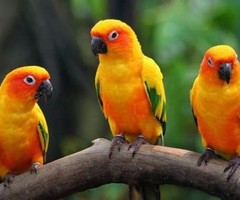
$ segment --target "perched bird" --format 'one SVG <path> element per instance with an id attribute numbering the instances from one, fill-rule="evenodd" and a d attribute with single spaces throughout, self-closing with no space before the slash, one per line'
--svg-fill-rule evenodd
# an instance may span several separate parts
<path id="1" fill-rule="evenodd" d="M 159 137 L 163 138 L 166 126 L 166 101 L 162 74 L 157 64 L 150 58 L 144 55 L 136 35 L 130 26 L 120 20 L 108 19 L 98 22 L 91 30 L 91 47 L 94 54 L 99 60 L 99 65 L 96 74 L 95 83 L 98 99 L 105 117 L 108 121 L 112 134 L 114 137 L 111 144 L 109 155 L 110 158 L 116 145 L 120 151 L 121 143 L 130 142 L 129 149 L 133 148 L 133 157 L 139 149 L 141 145 L 146 143 L 157 144 Z M 152 191 L 155 190 L 155 196 L 159 197 L 159 186 L 154 187 L 150 186 Z M 139 187 L 137 191 L 144 191 L 146 187 Z M 143 196 L 146 194 L 143 192 Z M 145 197 L 144 199 L 149 199 Z"/>
<path id="2" fill-rule="evenodd" d="M 234 49 L 226 45 L 218 45 L 207 50 L 202 61 L 198 75 L 194 82 L 193 86 L 190 93 L 190 99 L 195 119 L 199 132 L 201 135 L 203 145 L 206 149 L 199 159 L 198 162 L 199 167 L 203 161 L 206 165 L 212 156 L 213 157 L 220 156 L 230 161 L 224 170 L 224 172 L 230 170 L 227 177 L 227 181 L 230 179 L 240 164 L 240 91 L 240 68 L 237 55 Z"/>
<path id="3" fill-rule="evenodd" d="M 14 176 L 22 173 L 28 170 L 32 173 L 36 173 L 37 168 L 43 164 L 48 147 L 49 136 L 47 124 L 44 116 L 40 108 L 37 103 L 38 99 L 44 95 L 47 100 L 51 97 L 53 88 L 51 82 L 49 81 L 50 77 L 49 73 L 43 68 L 36 66 L 26 66 L 24 67 L 20 67 L 8 73 L 0 85 L 0 153 L 0 178 L 6 187 L 9 187 L 13 180 Z"/>

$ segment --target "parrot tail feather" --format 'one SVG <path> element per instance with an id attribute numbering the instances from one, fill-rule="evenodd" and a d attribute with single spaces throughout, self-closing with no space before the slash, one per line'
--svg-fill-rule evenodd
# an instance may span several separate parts
<path id="1" fill-rule="evenodd" d="M 161 199 L 159 185 L 133 185 L 135 186 L 129 185 L 129 200 L 159 200 Z"/>

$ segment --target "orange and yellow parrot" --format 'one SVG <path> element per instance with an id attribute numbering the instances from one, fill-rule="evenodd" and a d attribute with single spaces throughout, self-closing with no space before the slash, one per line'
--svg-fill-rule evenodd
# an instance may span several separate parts
<path id="1" fill-rule="evenodd" d="M 130 142 L 129 149 L 133 148 L 133 157 L 141 145 L 146 143 L 157 144 L 159 137 L 163 138 L 166 126 L 166 101 L 163 82 L 163 77 L 159 67 L 152 59 L 144 55 L 135 33 L 127 24 L 119 20 L 107 19 L 98 22 L 91 30 L 91 45 L 94 55 L 98 57 L 99 61 L 99 65 L 96 74 L 95 83 L 98 99 L 105 117 L 107 118 L 112 134 L 114 137 L 111 144 L 109 155 L 110 158 L 116 145 L 120 151 L 121 143 Z M 155 192 L 156 199 L 159 199 L 159 187 L 152 188 Z M 144 194 L 144 187 L 142 189 Z M 148 199 L 147 197 L 142 199 Z"/>
<path id="2" fill-rule="evenodd" d="M 20 67 L 7 74 L 0 87 L 0 178 L 6 187 L 9 187 L 13 180 L 14 176 L 29 170 L 33 173 L 36 173 L 37 168 L 43 164 L 44 162 L 48 146 L 49 137 L 47 124 L 44 116 L 40 108 L 37 103 L 38 99 L 43 95 L 47 99 L 51 97 L 52 91 L 52 83 L 49 81 L 50 77 L 49 73 L 43 68 L 36 66 L 26 66 L 24 67 Z"/>
<path id="3" fill-rule="evenodd" d="M 199 159 L 197 164 L 200 166 L 202 162 L 207 163 L 211 157 L 215 157 L 218 155 L 230 161 L 224 170 L 224 172 L 230 170 L 226 180 L 230 179 L 240 164 L 240 91 L 240 68 L 238 59 L 235 50 L 229 46 L 225 45 L 218 45 L 207 50 L 202 61 L 198 76 L 195 80 L 190 93 L 190 98 L 196 123 L 200 134 L 201 134 L 203 145 L 206 149 Z"/>

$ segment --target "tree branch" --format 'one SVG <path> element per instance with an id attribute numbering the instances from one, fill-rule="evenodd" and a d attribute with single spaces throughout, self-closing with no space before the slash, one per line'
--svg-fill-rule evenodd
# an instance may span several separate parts
<path id="1" fill-rule="evenodd" d="M 167 147 L 148 145 L 143 145 L 137 154 L 132 158 L 131 150 L 128 152 L 128 145 L 123 145 L 120 152 L 114 151 L 111 160 L 108 157 L 110 142 L 104 139 L 98 139 L 94 141 L 94 145 L 84 150 L 62 158 L 53 162 L 49 163 L 38 169 L 37 175 L 27 172 L 15 177 L 14 181 L 10 188 L 4 188 L 3 184 L 0 185 L 0 192 L 1 200 L 12 199 L 25 200 L 25 198 L 38 200 L 43 199 L 56 199 L 73 193 L 82 191 L 110 183 L 118 183 L 133 184 L 141 182 L 147 182 L 155 184 L 172 184 L 195 188 L 224 199 L 240 199 L 240 173 L 238 170 L 229 182 L 226 181 L 227 175 L 222 172 L 228 162 L 221 160 L 212 159 L 208 165 L 199 167 L 196 165 L 199 154 L 186 150 Z"/>

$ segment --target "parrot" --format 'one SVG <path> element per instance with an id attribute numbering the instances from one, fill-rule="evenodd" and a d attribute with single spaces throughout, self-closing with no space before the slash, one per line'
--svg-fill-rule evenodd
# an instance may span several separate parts
<path id="1" fill-rule="evenodd" d="M 91 48 L 94 55 L 98 58 L 99 62 L 95 77 L 95 85 L 98 101 L 105 117 L 108 121 L 109 126 L 113 137 L 109 152 L 109 158 L 111 158 L 112 152 L 115 147 L 120 151 L 120 146 L 124 143 L 130 143 L 128 150 L 133 149 L 132 158 L 142 145 L 147 143 L 155 145 L 161 137 L 163 143 L 166 126 L 166 100 L 163 80 L 163 76 L 159 67 L 154 60 L 144 55 L 139 42 L 135 33 L 131 27 L 123 21 L 115 19 L 105 19 L 98 22 L 93 26 L 90 32 L 91 38 Z M 130 199 L 160 199 L 160 193 L 159 186 L 146 185 L 144 186 L 140 185 L 138 186 L 129 187 L 130 191 Z"/>
<path id="2" fill-rule="evenodd" d="M 48 148 L 49 140 L 48 126 L 47 125 L 46 120 L 42 111 L 37 103 L 38 99 L 44 96 L 46 101 L 50 98 L 52 94 L 53 87 L 50 81 L 50 75 L 44 68 L 37 66 L 23 66 L 15 69 L 8 73 L 3 80 L 0 87 L 0 164 L 0 179 L 3 183 L 5 187 L 10 187 L 13 181 L 15 176 L 30 170 L 31 173 L 37 173 L 37 168 L 43 165 L 46 160 L 46 153 Z"/>
<path id="3" fill-rule="evenodd" d="M 190 91 L 190 100 L 196 125 L 201 136 L 203 146 L 205 149 L 204 153 L 199 158 L 197 164 L 199 167 L 204 162 L 206 165 L 210 159 L 219 157 L 229 161 L 223 172 L 229 171 L 227 175 L 227 182 L 231 178 L 239 166 L 240 164 L 240 92 L 240 68 L 237 54 L 235 50 L 228 45 L 217 45 L 208 49 L 205 54 L 201 63 L 199 73 L 196 78 Z"/>

